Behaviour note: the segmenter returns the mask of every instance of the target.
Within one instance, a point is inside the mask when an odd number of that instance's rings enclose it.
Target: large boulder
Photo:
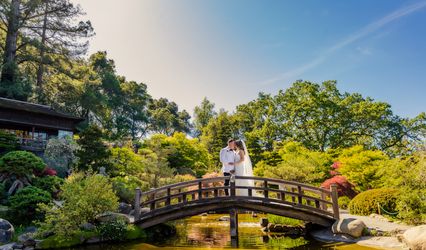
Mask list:
[[[8,221],[3,219],[0,219],[0,241],[1,243],[5,243],[9,242],[12,238],[14,233],[14,228],[12,224]]]
[[[344,234],[357,238],[361,237],[363,232],[366,227],[366,226],[362,220],[351,218],[344,218],[346,219],[341,219],[335,222],[332,226],[332,232],[335,234]]]
[[[132,210],[132,205],[131,205],[127,203],[121,202],[120,204],[119,202],[119,207],[118,209],[119,213],[126,214],[130,214],[130,213]]]
[[[96,221],[102,223],[102,222],[106,222],[115,221],[121,219],[127,222],[127,223],[131,223],[131,218],[127,215],[119,213],[111,212],[107,212],[102,214],[96,217]]]
[[[404,232],[403,237],[404,242],[406,243],[411,250],[426,250],[426,225],[420,225],[422,226],[417,226],[409,229]]]

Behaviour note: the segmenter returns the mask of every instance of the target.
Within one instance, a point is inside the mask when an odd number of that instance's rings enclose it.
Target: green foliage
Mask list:
[[[64,138],[53,138],[48,141],[46,148],[44,152],[44,157],[45,161],[49,167],[55,169],[57,172],[58,176],[63,177],[67,176],[67,171],[71,168],[76,164],[78,160],[75,154],[79,147],[75,141],[70,138],[66,137]]]
[[[355,185],[355,189],[359,191],[365,191],[372,188],[378,188],[382,186],[382,182],[383,170],[389,167],[391,163],[388,156],[381,151],[377,150],[367,150],[360,146],[355,146],[350,148],[343,150],[338,159],[341,164],[341,168],[339,170],[349,181]]]
[[[161,145],[170,149],[167,159],[170,167],[176,169],[178,174],[191,174],[200,177],[205,174],[210,164],[210,156],[207,150],[204,145],[200,143],[198,139],[188,139],[184,133],[174,133],[173,136],[169,136],[169,137],[158,135],[158,137],[161,141]]]
[[[14,176],[18,178],[21,177],[27,177],[32,176],[33,172],[42,172],[45,168],[45,164],[42,159],[30,152],[24,151],[13,151],[6,154],[0,158],[0,172],[9,174]]]
[[[219,159],[219,154],[220,150],[226,146],[229,138],[238,138],[238,129],[239,125],[236,120],[235,117],[229,114],[225,111],[221,110],[217,116],[210,120],[206,127],[204,129],[201,137],[201,141],[206,147],[209,153],[213,156],[212,159],[213,163],[212,165],[218,168],[220,164]]]
[[[19,146],[17,137],[13,134],[2,130],[0,130],[0,155],[2,155],[11,151],[17,150]]]
[[[59,236],[72,236],[79,232],[80,225],[87,223],[94,223],[96,216],[109,211],[116,211],[118,207],[118,198],[114,193],[110,181],[106,177],[99,175],[90,175],[86,176],[81,173],[77,173],[72,175],[66,180],[61,189],[60,197],[64,202],[63,207],[55,207],[53,204],[40,206],[40,210],[45,213],[45,220],[40,223],[40,232],[53,232]]]
[[[269,223],[286,225],[289,226],[303,226],[305,223],[303,221],[291,218],[281,216],[270,214],[268,214],[267,217]]]
[[[197,178],[192,175],[187,174],[185,175],[176,175],[172,177],[168,178],[163,178],[160,180],[161,186],[172,184],[189,181],[194,180]]]
[[[383,171],[382,181],[385,186],[398,188],[401,192],[397,203],[397,209],[399,212],[398,217],[407,222],[413,224],[422,224],[426,223],[426,151],[418,151],[409,157],[402,159],[394,159],[391,165]]]
[[[10,206],[10,215],[14,223],[27,225],[31,223],[34,219],[42,219],[42,214],[36,211],[38,204],[46,204],[51,201],[51,197],[50,193],[41,189],[36,187],[29,186],[20,190],[14,195],[9,198]]]
[[[43,176],[45,177],[35,178],[32,183],[34,187],[40,188],[40,189],[48,192],[53,195],[58,193],[60,190],[61,185],[63,184],[64,180],[56,176]]]
[[[351,200],[349,197],[345,196],[342,196],[338,198],[338,203],[340,208],[343,209],[348,209],[349,204]]]
[[[170,136],[177,132],[190,132],[190,125],[189,121],[190,117],[186,110],[179,111],[177,104],[173,102],[171,102],[165,98],[161,98],[152,100],[149,104],[150,124],[150,130],[155,133],[161,133]]]
[[[141,239],[145,239],[147,236],[145,231],[139,227],[131,224],[127,225],[126,239],[129,240]]]
[[[279,126],[275,121],[277,113],[275,100],[271,95],[263,93],[259,93],[258,98],[246,104],[239,105],[235,114],[235,118],[238,125],[244,133],[246,140],[246,144],[249,149],[251,160],[255,164],[261,160],[267,158],[262,156],[265,152],[269,152],[273,150],[274,142],[280,138],[284,138],[285,134],[282,134],[283,131],[279,131]]]
[[[143,158],[141,155],[134,153],[132,149],[125,147],[120,148],[115,148],[111,149],[110,168],[109,172],[111,176],[120,176],[135,175],[141,173],[144,169],[143,162]]]
[[[7,198],[6,188],[5,183],[1,182],[3,183],[0,183],[0,201],[4,199],[5,198]]]
[[[214,110],[215,104],[211,102],[205,97],[200,105],[195,107],[194,110],[194,123],[195,133],[196,137],[201,136],[203,130],[207,125],[212,118],[214,118],[217,114]]]
[[[124,220],[119,218],[119,219],[114,220],[106,222],[104,222],[97,226],[97,229],[101,238],[101,239],[109,241],[122,241],[126,240],[127,234],[127,227],[128,223]]]
[[[143,147],[139,150],[139,154],[143,156],[143,162],[145,170],[140,176],[142,180],[148,183],[150,187],[159,187],[161,184],[161,179],[166,178],[172,178],[175,174],[175,169],[171,168],[169,165],[168,157],[174,149],[171,146],[163,145],[163,141],[164,137],[161,135],[153,135],[150,139],[145,141]]]
[[[148,183],[141,180],[138,177],[134,176],[127,176],[123,177],[119,176],[120,177],[115,177],[111,179],[113,187],[113,189],[120,200],[121,201],[128,203],[133,203],[134,201],[135,193],[135,189],[139,187],[142,191],[146,191],[149,190],[149,185]]]
[[[377,189],[368,190],[359,194],[352,199],[348,206],[350,214],[363,215],[369,215],[373,213],[385,213],[396,213],[396,206],[398,198],[400,191],[396,189],[388,188],[381,188]],[[379,211],[379,205],[383,210]]]
[[[47,238],[40,242],[40,248],[43,249],[56,249],[73,247],[79,245],[81,245],[85,240],[98,236],[96,232],[90,231],[79,231],[73,235],[67,236],[54,235]]]
[[[262,161],[257,164],[254,171],[255,175],[273,178],[277,178],[305,183],[319,183],[323,181],[326,176],[324,171],[331,163],[330,157],[326,153],[309,151],[299,143],[293,142],[289,142],[282,146],[278,151],[279,156],[281,157],[280,162],[275,165],[270,165]]]
[[[107,146],[103,141],[103,133],[102,129],[95,125],[91,125],[80,134],[80,138],[77,142],[81,148],[76,152],[76,156],[79,158],[78,169],[81,170],[88,170],[99,171],[99,167],[104,167],[109,171],[109,157],[111,156],[111,152]]]

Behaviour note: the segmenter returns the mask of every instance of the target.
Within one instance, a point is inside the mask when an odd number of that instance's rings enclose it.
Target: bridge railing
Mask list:
[[[240,199],[279,203],[285,205],[296,206],[300,208],[331,216],[338,220],[339,216],[339,210],[337,200],[337,187],[333,184],[329,190],[296,182],[270,178],[239,176],[231,177],[219,177],[193,180],[169,185],[143,192],[138,188],[136,189],[135,204],[135,219],[138,220],[141,215],[141,207],[150,212],[160,209],[166,209],[173,206],[183,205],[196,202],[200,203],[212,199]],[[250,185],[241,186],[241,180],[246,180]],[[230,186],[225,186],[224,184],[226,180],[230,180]],[[229,195],[226,195],[226,189]]]

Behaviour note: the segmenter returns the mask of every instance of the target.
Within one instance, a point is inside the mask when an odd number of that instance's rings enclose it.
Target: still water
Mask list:
[[[175,224],[177,231],[177,235],[171,238],[165,239],[155,239],[154,242],[146,243],[141,243],[135,242],[122,244],[108,245],[100,245],[76,248],[84,250],[134,250],[153,249],[158,248],[158,250],[182,250],[186,249],[195,250],[205,250],[214,248],[214,250],[230,250],[235,248],[242,249],[289,249],[312,250],[328,249],[347,250],[373,250],[374,248],[365,247],[354,244],[330,243],[323,243],[310,239],[285,237],[278,235],[266,235],[262,233],[259,223],[260,218],[254,218],[248,214],[239,214],[239,237],[238,242],[232,242],[229,233],[229,222],[218,220],[225,215],[211,214],[205,216],[196,216],[182,220],[176,221]]]

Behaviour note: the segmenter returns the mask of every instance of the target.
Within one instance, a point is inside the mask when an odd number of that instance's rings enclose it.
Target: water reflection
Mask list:
[[[239,236],[238,241],[231,239],[229,232],[229,222],[222,222],[218,220],[222,215],[209,215],[207,216],[196,216],[175,222],[178,234],[174,237],[167,239],[155,239],[155,241],[148,244],[134,242],[130,243],[109,245],[110,244],[73,248],[83,250],[147,250],[155,248],[161,248],[161,250],[183,250],[187,249],[194,250],[210,250],[213,248],[216,250],[224,249],[229,250],[233,248],[244,249],[263,249],[267,250],[274,249],[321,250],[319,249],[358,250],[373,250],[373,248],[364,247],[356,245],[348,245],[337,243],[327,244],[305,239],[303,237],[297,238],[284,237],[279,235],[270,235],[262,233],[260,229],[259,223],[260,218],[253,218],[247,214],[239,214]]]

